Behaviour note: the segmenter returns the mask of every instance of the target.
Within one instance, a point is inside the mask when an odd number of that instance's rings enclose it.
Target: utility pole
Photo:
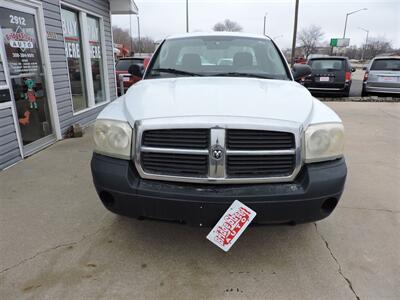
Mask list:
[[[263,35],[266,35],[266,22],[267,14],[269,13],[265,13],[264,16],[264,22],[263,26],[264,24],[263,29]]]
[[[293,67],[294,63],[295,52],[296,46],[297,28],[298,18],[298,14],[299,0],[296,0],[295,9],[294,27],[293,32],[292,48],[291,55],[291,67]]]
[[[369,31],[369,30],[359,27],[359,29],[360,29],[366,32],[366,39],[365,44],[363,48],[361,60],[363,61],[365,57],[365,53],[367,48],[368,43]]]
[[[137,19],[138,35],[138,51],[140,54],[142,49],[141,44],[141,39],[140,28],[140,24],[139,15],[137,15]]]
[[[188,0],[186,0],[186,32],[189,33],[189,7],[188,7],[189,5]]]

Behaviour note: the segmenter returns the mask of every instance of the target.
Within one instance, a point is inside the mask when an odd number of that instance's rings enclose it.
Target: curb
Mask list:
[[[383,97],[373,96],[370,96],[366,97],[315,97],[318,99],[324,102],[400,102],[400,97]]]

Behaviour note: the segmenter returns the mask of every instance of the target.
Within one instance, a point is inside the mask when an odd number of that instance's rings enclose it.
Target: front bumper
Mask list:
[[[142,217],[183,222],[193,225],[208,226],[213,226],[219,219],[234,200],[239,200],[257,212],[254,223],[299,223],[316,221],[325,218],[332,212],[340,198],[344,187],[347,171],[345,160],[341,159],[329,162],[305,165],[293,183],[247,184],[229,185],[195,184],[168,182],[143,179],[139,177],[134,165],[131,161],[117,159],[97,154],[93,154],[91,165],[94,184],[101,200],[107,209],[115,213],[132,217]]]

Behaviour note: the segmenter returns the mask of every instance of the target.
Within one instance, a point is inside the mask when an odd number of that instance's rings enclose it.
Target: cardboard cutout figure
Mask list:
[[[27,87],[27,91],[25,97],[29,102],[29,106],[31,110],[32,109],[35,108],[37,111],[38,107],[36,100],[36,94],[34,89],[35,84],[34,80],[30,79],[26,79],[24,82]]]

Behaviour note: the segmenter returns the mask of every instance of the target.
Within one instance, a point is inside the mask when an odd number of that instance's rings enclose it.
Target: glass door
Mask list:
[[[35,12],[29,13],[2,7],[0,7],[0,30],[3,49],[5,54],[5,64],[7,64],[7,69],[13,94],[22,140],[24,147],[24,152],[31,152],[45,143],[51,138],[54,139],[53,130],[46,92],[45,77],[42,62],[40,45]]]

